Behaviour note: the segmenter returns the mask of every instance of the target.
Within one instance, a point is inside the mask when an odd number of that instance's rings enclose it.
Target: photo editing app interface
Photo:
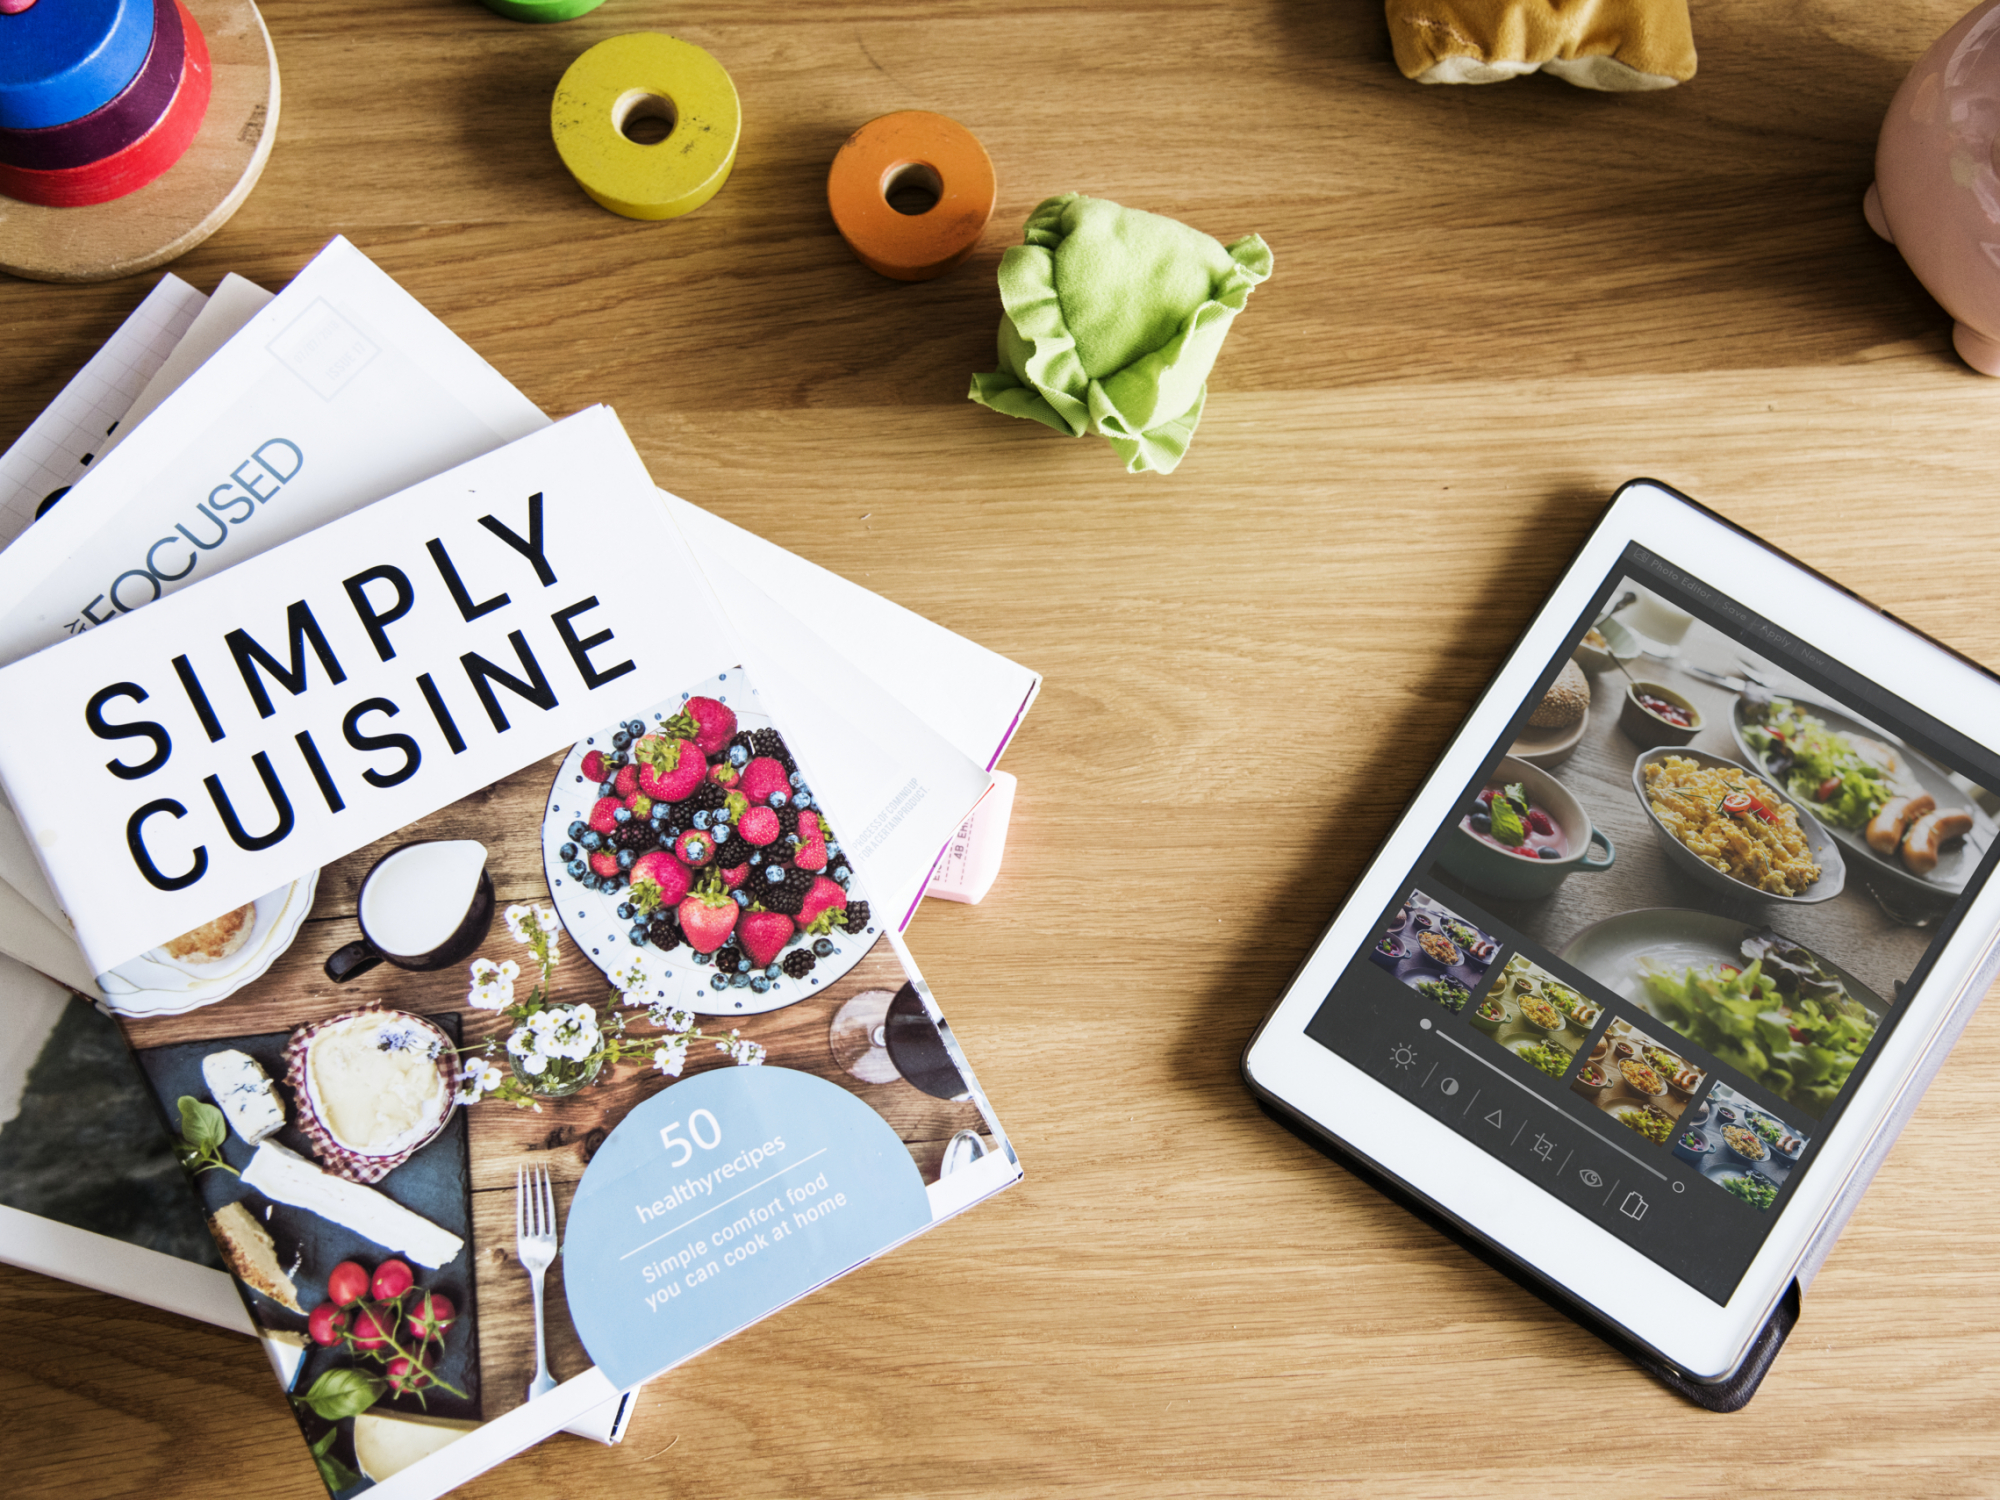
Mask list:
[[[2000,806],[2000,761],[1897,697],[1895,684],[1871,682],[1645,549],[1629,548],[1519,711],[1308,1026],[1308,1034],[1719,1304],[1727,1301],[1990,869]]]

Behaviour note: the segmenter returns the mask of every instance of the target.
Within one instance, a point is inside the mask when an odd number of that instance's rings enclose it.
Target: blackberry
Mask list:
[[[796,916],[802,908],[806,894],[811,888],[814,878],[813,873],[795,868],[787,868],[782,881],[772,884],[760,879],[751,887],[755,892],[754,900],[768,909],[789,916]]]
[[[753,754],[777,759],[789,773],[797,769],[781,735],[774,729],[765,728],[751,731],[750,738]]]
[[[799,823],[799,810],[791,805],[786,805],[774,809],[780,826],[782,836],[787,839],[797,835]]]
[[[628,822],[618,825],[611,836],[611,842],[616,848],[640,853],[658,847],[658,830],[647,820],[636,818]]]
[[[719,969],[732,976],[748,971],[748,961],[742,950],[731,943],[717,950],[714,956],[714,961]]]
[[[727,791],[710,780],[702,780],[682,803],[676,805],[690,816],[694,810],[706,810],[710,811],[727,806]]]
[[[802,947],[787,953],[781,961],[782,970],[793,979],[802,979],[815,968],[816,961],[814,955]]]
[[[654,946],[664,952],[670,952],[682,943],[682,935],[677,921],[672,913],[664,911],[655,915],[647,925],[647,937]]]
[[[860,934],[868,927],[870,914],[869,904],[865,901],[857,901],[846,904],[844,930],[850,934]]]
[[[739,832],[732,832],[730,836],[718,850],[716,863],[720,868],[729,869],[748,863],[757,857],[759,851],[756,846],[744,839]]]

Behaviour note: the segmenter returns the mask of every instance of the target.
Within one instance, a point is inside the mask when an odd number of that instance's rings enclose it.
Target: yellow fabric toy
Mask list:
[[[1697,66],[1686,0],[1385,0],[1396,62],[1405,76],[1422,83],[1488,83],[1543,69],[1579,87],[1609,91],[1638,91],[1668,88],[1693,76]]]

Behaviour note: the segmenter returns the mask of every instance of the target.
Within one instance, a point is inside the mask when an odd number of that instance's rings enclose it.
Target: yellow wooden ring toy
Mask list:
[[[552,134],[560,157],[584,191],[601,206],[629,218],[653,220],[680,217],[698,208],[720,191],[733,166],[741,128],[740,100],[727,70],[705,49],[660,33],[633,33],[606,40],[588,49],[566,71],[555,92],[551,113]]]

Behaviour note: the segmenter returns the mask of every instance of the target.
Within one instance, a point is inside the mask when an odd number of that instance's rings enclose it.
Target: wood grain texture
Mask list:
[[[551,413],[612,402],[663,485],[1046,673],[1048,685],[1005,764],[1022,778],[1005,871],[981,907],[926,906],[910,941],[1026,1163],[1025,1184],[723,1345],[648,1390],[622,1449],[557,1438],[468,1487],[467,1496],[1540,1495],[1573,1485],[1581,1452],[1597,1489],[1774,1495],[1991,1494],[2000,1488],[2000,1212],[1993,1205],[2000,1008],[1978,1014],[1807,1300],[1803,1321],[1749,1414],[1703,1415],[1261,1118],[1237,1077],[1238,1052],[1619,482],[1644,474],[1672,483],[1984,663],[2000,663],[2000,629],[1984,574],[2000,540],[1991,456],[2000,389],[1955,360],[1946,318],[1860,215],[1878,123],[1898,82],[1963,1],[1739,0],[1695,9],[1698,77],[1667,93],[1611,99],[1538,78],[1478,89],[1418,88],[1396,74],[1378,5],[1259,3],[609,4],[566,26],[520,27],[467,0],[272,0],[264,9],[287,79],[281,136],[261,185],[227,228],[173,268],[206,289],[228,269],[279,287],[332,232],[346,233]],[[1201,430],[1175,476],[1125,476],[1109,451],[966,403],[968,374],[993,367],[997,258],[1040,197],[1074,188],[1178,216],[1224,239],[1261,232],[1277,260],[1224,349]],[[259,1354],[243,1340],[9,1271],[0,1455],[11,1493],[87,1497],[320,1493]],[[554,81],[586,45],[643,26],[676,31],[725,61],[745,101],[740,163],[722,194],[685,220],[645,226],[597,210],[561,172],[545,124]],[[825,210],[825,168],[856,124],[900,107],[942,111],[978,133],[999,171],[1000,206],[972,260],[934,283],[892,284],[853,261]],[[146,279],[77,289],[0,283],[0,435],[18,433],[137,301]]]

